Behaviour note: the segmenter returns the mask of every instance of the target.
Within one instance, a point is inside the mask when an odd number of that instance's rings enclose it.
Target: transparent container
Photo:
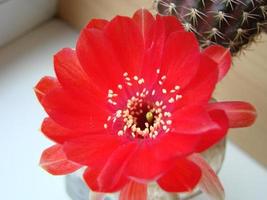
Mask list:
[[[72,200],[90,200],[90,191],[83,180],[82,177],[83,169],[76,172],[67,176],[66,179],[66,187],[68,195],[70,196]],[[170,193],[163,191],[156,183],[152,183],[148,185],[148,194],[147,199],[150,200],[189,200],[193,197],[197,196],[201,193],[198,187],[193,191],[189,193]],[[226,144],[226,139],[224,139],[209,149],[202,153],[203,156],[213,169],[214,171],[219,172],[222,166],[224,160]],[[103,200],[118,200],[118,193],[113,193],[111,194],[105,194]]]

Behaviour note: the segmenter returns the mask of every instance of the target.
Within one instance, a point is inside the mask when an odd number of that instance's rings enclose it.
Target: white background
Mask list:
[[[0,46],[6,43],[29,30],[33,27],[50,18],[54,15],[56,10],[57,0],[0,0]]]

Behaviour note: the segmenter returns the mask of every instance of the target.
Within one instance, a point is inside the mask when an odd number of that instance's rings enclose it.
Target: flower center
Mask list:
[[[124,124],[125,123],[122,129],[118,131],[118,135],[123,135],[129,133],[135,138],[135,137],[142,138],[148,138],[146,137],[155,138],[159,133],[159,129],[163,124],[166,132],[168,128],[165,124],[167,124],[163,118],[163,109],[167,107],[163,105],[163,102],[158,102],[158,100],[155,104],[152,102],[146,101],[144,97],[142,97],[144,93],[142,93],[138,96],[132,97],[132,98],[128,100],[126,109],[122,111],[122,116]]]
[[[166,75],[161,76],[157,82],[158,86],[150,91],[144,87],[145,80],[136,76],[130,77],[126,71],[123,75],[125,80],[125,84],[118,84],[118,90],[132,91],[134,90],[136,91],[133,96],[131,91],[131,97],[127,100],[126,105],[118,105],[118,100],[122,94],[118,94],[114,93],[112,89],[109,89],[108,94],[108,98],[107,102],[114,108],[121,108],[116,110],[114,115],[108,116],[107,121],[104,125],[106,129],[109,127],[117,131],[118,136],[130,136],[133,138],[137,138],[141,139],[148,138],[156,138],[160,134],[168,133],[170,131],[172,122],[171,117],[170,109],[172,104],[182,98],[182,95],[179,94],[180,86],[175,85],[172,89],[168,90],[162,87],[165,80],[166,82]],[[157,70],[156,74],[159,74],[159,70]]]

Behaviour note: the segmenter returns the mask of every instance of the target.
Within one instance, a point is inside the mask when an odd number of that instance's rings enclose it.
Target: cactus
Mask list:
[[[250,44],[262,31],[267,31],[267,0],[154,0],[155,7],[160,14],[165,15],[173,15],[179,18],[182,22],[186,30],[194,32],[203,48],[213,44],[219,44],[227,48],[230,48],[232,54],[235,55]]]

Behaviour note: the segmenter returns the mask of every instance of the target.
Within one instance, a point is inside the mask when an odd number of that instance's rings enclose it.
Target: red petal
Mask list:
[[[158,15],[149,32],[148,35],[145,46],[145,53],[143,65],[142,70],[142,75],[148,84],[148,88],[153,85],[157,78],[156,70],[161,66],[163,50],[165,46],[166,40],[172,32],[178,31],[183,32],[184,32],[184,30],[178,20],[171,16],[162,16]]]
[[[226,114],[229,121],[229,125],[231,128],[246,127],[251,126],[255,121],[257,115],[256,112],[255,108],[250,104],[245,102],[233,101],[229,102],[222,102],[210,103],[209,105],[209,109],[212,110],[216,109],[221,110],[223,110]]]
[[[100,106],[85,104],[83,102],[76,100],[72,97],[67,94],[63,89],[57,88],[52,91],[43,98],[41,103],[50,117],[55,121],[64,127],[77,130],[84,131],[90,131],[90,132],[102,130],[105,128],[103,126],[107,118],[110,113],[104,106]]]
[[[75,163],[68,160],[65,155],[61,145],[54,145],[47,149],[43,152],[40,161],[40,166],[48,172],[54,175],[63,175],[71,173],[81,168],[81,166]]]
[[[210,100],[218,79],[218,68],[216,67],[216,63],[207,57],[202,55],[201,58],[200,65],[197,73],[194,78],[188,86],[183,90],[181,90],[180,95],[181,93],[182,97],[179,101],[176,101],[176,108],[182,107],[182,106],[190,104],[206,104]]]
[[[124,71],[124,72],[128,72],[131,76],[139,75],[144,52],[144,42],[140,31],[137,25],[131,18],[125,17],[117,16],[108,24],[105,30],[105,34],[110,40],[115,52]],[[113,69],[114,72],[114,66]]]
[[[185,32],[184,28],[183,27],[179,21],[173,16],[166,16],[158,15],[157,14],[156,19],[151,30],[149,39],[146,46],[146,49],[150,48],[153,44],[153,40],[159,36],[160,36],[161,38],[162,32],[164,37],[162,41],[162,44],[164,47],[166,39],[174,32]],[[158,35],[153,33],[161,33]],[[159,29],[158,31],[156,30]]]
[[[48,93],[52,90],[57,87],[59,87],[59,84],[56,78],[48,76],[46,76],[42,78],[37,84],[34,88],[35,93],[39,101],[41,102],[42,98]]]
[[[219,74],[219,75],[218,79],[221,80],[226,75],[229,70],[231,66],[231,56],[230,49],[227,49],[221,46],[211,46],[207,48],[203,51],[203,55],[204,54],[209,57],[218,64]]]
[[[106,95],[108,94],[101,92],[101,91],[89,78],[87,74],[85,73],[80,64],[75,51],[71,49],[65,48],[58,52],[54,57],[55,72],[62,86],[71,94],[75,97],[79,97],[82,101],[83,100],[87,102],[90,101],[90,104],[95,104],[95,102],[99,102],[98,103],[106,101]]]
[[[161,17],[157,17],[149,33],[149,36],[146,42],[146,49],[143,62],[142,69],[142,73],[141,71],[142,76],[145,80],[146,87],[150,88],[154,83],[156,80],[158,75],[156,71],[161,65],[162,59],[163,49],[165,45],[166,36],[165,25],[163,20]]]
[[[159,155],[157,155],[157,152],[160,151],[157,147],[151,143],[147,142],[143,142],[141,145],[140,143],[137,150],[136,150],[127,167],[127,175],[135,180],[142,181],[145,183],[148,181],[152,181],[156,179],[160,176],[167,170],[169,169],[171,162],[166,160],[162,161]],[[158,156],[159,158],[156,157]]]
[[[138,183],[133,181],[131,181],[124,187],[120,193],[120,195],[119,200],[147,200],[147,185]]]
[[[133,17],[133,20],[137,23],[140,30],[144,39],[145,43],[146,50],[151,47],[152,44],[155,36],[153,33],[157,30],[155,29],[161,29],[161,33],[164,33],[164,39],[162,42],[163,45],[165,43],[165,39],[167,39],[170,34],[177,31],[184,32],[185,32],[183,27],[179,21],[173,16],[164,16],[158,15],[155,20],[152,14],[146,9],[140,9],[135,12],[135,13]],[[163,25],[162,27],[160,26]]]
[[[169,192],[189,192],[193,190],[198,183],[201,177],[201,171],[199,167],[197,165],[190,161],[186,159],[178,159],[176,163],[175,167],[174,167],[164,175],[157,181],[160,187],[166,191]]]
[[[168,160],[170,159],[188,155],[194,152],[201,139],[201,135],[199,134],[181,134],[169,132],[165,135],[162,135],[159,139],[154,141],[153,143],[154,153],[159,160]]]
[[[133,20],[137,23],[139,29],[142,35],[146,46],[148,45],[147,42],[148,38],[150,38],[151,37],[150,32],[151,34],[151,29],[155,21],[154,17],[153,16],[148,10],[144,9],[140,9],[136,11],[133,16]]]
[[[77,55],[80,62],[82,66],[92,81],[106,93],[110,88],[117,88],[118,83],[122,82],[123,76],[122,77],[123,72],[117,56],[115,54],[111,43],[106,37],[102,31],[95,29],[84,29],[81,33],[77,43]]]
[[[182,133],[202,133],[209,130],[214,129],[218,129],[219,127],[210,117],[205,109],[201,106],[195,105],[196,106],[192,106],[184,107],[175,111],[172,116],[172,127],[171,131],[173,132]]]
[[[85,132],[77,131],[65,128],[55,122],[50,118],[45,118],[42,124],[41,131],[50,139],[57,143],[59,143],[61,144],[68,140],[88,134]]]
[[[69,141],[64,144],[64,150],[66,154],[69,159],[81,164],[86,165],[91,167],[102,166],[106,163],[108,159],[111,155],[118,147],[124,143],[120,137],[114,135],[103,133],[105,134],[95,134],[91,133],[90,135]]]
[[[115,185],[110,185],[104,188],[102,187],[101,186],[98,181],[99,173],[100,175],[101,170],[93,168],[87,168],[83,175],[85,181],[91,190],[92,190],[96,192],[100,192],[109,193],[116,192],[120,190],[126,185],[128,181],[125,177],[120,179],[118,183]],[[114,173],[116,173],[115,171]]]
[[[209,148],[213,145],[215,144],[225,137],[229,128],[229,125],[227,117],[223,111],[217,110],[212,110],[214,111],[210,111],[209,114],[211,118],[220,128],[215,130],[210,130],[206,132],[201,134],[202,136],[201,142],[199,143],[196,151],[199,152],[201,152]]]
[[[91,28],[100,29],[98,30],[103,30],[108,23],[108,21],[103,19],[93,19],[87,24],[86,28],[90,29]]]
[[[108,159],[107,161],[101,170],[101,171],[98,177],[98,182],[101,188],[106,188],[110,186],[116,185],[122,180],[120,179],[125,179],[125,171],[127,170],[127,166],[130,159],[134,156],[135,156],[136,144],[134,143],[130,143],[128,144],[122,145],[116,149]]]
[[[202,158],[200,154],[194,154],[190,157],[190,161],[191,160],[199,166],[202,172],[202,175],[201,180],[199,184],[200,189],[211,197],[211,199],[218,200],[224,200],[225,198],[224,190],[222,185],[217,175],[216,174],[206,161]]]
[[[179,85],[182,88],[188,84],[195,75],[198,69],[199,65],[200,58],[200,54],[198,42],[196,38],[193,33],[183,32],[175,32],[170,35],[166,42],[166,46],[164,52],[161,70],[161,75],[167,75],[166,80],[162,87],[168,90],[173,89],[175,85]]]
[[[182,24],[180,22],[175,16],[166,16],[158,15],[157,18],[161,18],[164,22],[166,35],[166,39],[168,38],[171,33],[179,31],[177,32],[185,32],[185,31]]]
[[[148,140],[142,142],[139,146],[137,150],[132,158],[129,162],[127,169],[128,176],[132,177],[140,181],[146,182],[150,180],[155,180],[163,174],[170,168],[172,167],[173,163],[173,159],[178,157],[187,155],[194,152],[197,145],[200,139],[200,135],[178,134],[174,133],[168,133],[168,134],[160,136],[154,141]]]

